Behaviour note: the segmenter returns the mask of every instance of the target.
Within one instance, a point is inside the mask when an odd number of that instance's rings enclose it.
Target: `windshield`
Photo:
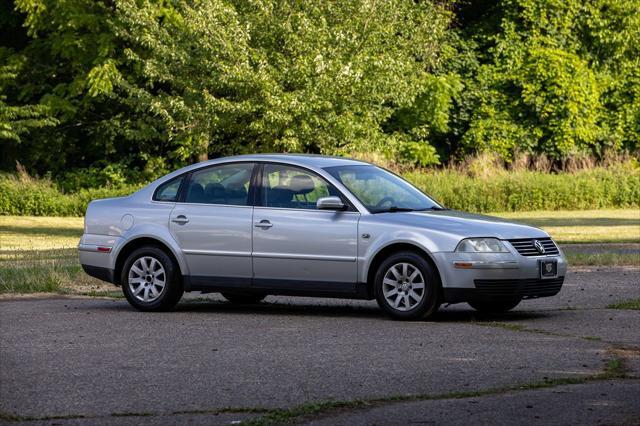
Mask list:
[[[401,178],[387,171],[372,165],[350,165],[346,166],[337,166],[325,168],[326,171],[339,181],[372,213],[403,211],[434,210],[442,210],[442,207],[416,188]]]

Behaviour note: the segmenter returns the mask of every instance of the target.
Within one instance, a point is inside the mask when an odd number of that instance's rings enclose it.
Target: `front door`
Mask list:
[[[170,231],[181,247],[188,265],[192,284],[241,286],[250,284],[252,276],[251,252],[252,248],[252,203],[249,192],[254,163],[229,163],[204,168],[192,173],[188,185],[184,201],[176,204],[170,216]]]
[[[253,265],[255,286],[286,289],[354,293],[357,279],[357,233],[359,213],[352,211],[316,210],[316,202],[318,198],[331,195],[340,196],[337,190],[324,179],[311,171],[293,166],[267,163],[263,166],[261,200],[254,209],[253,232]]]

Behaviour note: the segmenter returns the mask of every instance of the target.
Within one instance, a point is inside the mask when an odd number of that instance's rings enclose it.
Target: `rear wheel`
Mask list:
[[[230,293],[225,291],[222,295],[225,299],[232,303],[237,304],[253,304],[258,303],[264,299],[267,295],[259,294],[248,293],[238,292],[234,292]]]
[[[422,256],[412,252],[399,252],[392,255],[378,267],[375,277],[374,287],[377,301],[380,307],[389,315],[398,319],[418,319],[431,317],[437,310],[440,304],[439,297],[439,282],[436,274],[432,267]]]
[[[124,295],[131,305],[142,311],[162,311],[171,309],[177,304],[183,293],[183,287],[178,273],[178,269],[174,262],[162,249],[152,246],[147,246],[138,249],[131,253],[125,262],[121,275],[121,282]]]
[[[516,300],[503,301],[481,302],[476,301],[468,302],[470,306],[480,313],[503,313],[508,311],[516,307],[520,303],[521,299],[514,299]]]

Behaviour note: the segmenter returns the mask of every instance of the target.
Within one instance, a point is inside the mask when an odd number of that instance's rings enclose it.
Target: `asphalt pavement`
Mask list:
[[[123,300],[80,298],[25,298],[0,300],[0,422],[20,421],[37,424],[231,424],[246,420],[284,419],[301,423],[344,424],[469,424],[536,424],[637,424],[640,417],[640,311],[607,309],[609,304],[640,297],[640,268],[587,268],[571,270],[561,293],[557,297],[522,302],[512,313],[480,317],[466,304],[443,307],[434,321],[403,322],[387,319],[373,302],[282,297],[269,297],[262,304],[240,307],[223,302],[218,296],[188,295],[173,313],[142,313],[134,310]],[[625,377],[599,381],[602,372],[616,364]],[[312,403],[330,402],[319,409]]]

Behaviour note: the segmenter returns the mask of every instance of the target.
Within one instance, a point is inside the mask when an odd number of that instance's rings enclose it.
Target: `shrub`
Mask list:
[[[517,171],[496,173],[486,177],[473,177],[454,170],[447,170],[430,173],[420,172],[405,173],[406,178],[449,208],[478,212],[547,210],[583,210],[587,209],[640,207],[640,170],[620,167],[611,169],[598,168],[571,173],[552,174],[530,171]]]
[[[577,171],[573,173],[549,173],[526,170],[507,171],[497,167],[482,173],[475,167],[437,170],[425,169],[403,173],[405,178],[449,208],[477,212],[544,210],[582,210],[587,209],[640,207],[640,169],[630,163],[623,166],[599,167]],[[58,189],[56,185],[46,179],[36,179],[26,176],[0,175],[0,215],[64,216],[83,216],[90,200],[132,194],[140,186],[130,185],[115,188],[111,187],[82,189],[75,193],[65,194]]]
[[[128,195],[134,192],[140,186],[124,186],[117,188],[102,188],[84,189],[72,194],[64,194],[52,183],[45,179],[38,179],[22,176],[18,177],[11,175],[0,175],[0,214],[5,215],[59,216],[83,216],[89,202],[94,199]]]

